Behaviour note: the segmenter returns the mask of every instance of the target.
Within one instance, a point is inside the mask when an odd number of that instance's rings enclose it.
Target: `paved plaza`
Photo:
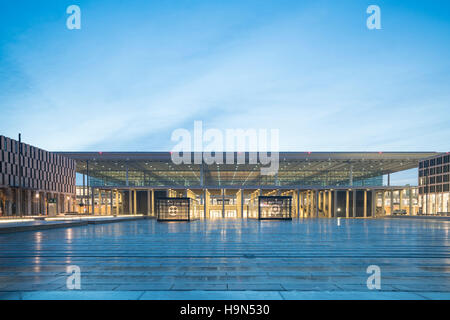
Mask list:
[[[89,225],[66,228],[0,234],[0,299],[259,299],[450,299],[450,248],[449,233],[450,221],[429,219],[339,219],[311,219],[287,221],[225,220],[164,223],[147,219],[109,224]],[[81,268],[81,290],[68,290],[66,268],[72,264]],[[370,264],[381,268],[381,290],[368,290],[366,283],[369,276],[365,271]]]

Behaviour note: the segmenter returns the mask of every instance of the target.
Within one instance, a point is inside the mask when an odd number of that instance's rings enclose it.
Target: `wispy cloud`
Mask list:
[[[443,16],[436,20],[418,10],[405,11],[401,6],[387,6],[383,28],[379,33],[365,29],[365,10],[361,4],[346,2],[339,6],[331,2],[269,2],[259,5],[255,2],[246,4],[233,1],[227,4],[200,2],[190,5],[159,5],[140,2],[125,6],[117,2],[81,4],[84,20],[82,30],[74,32],[64,29],[65,14],[45,17],[24,29],[18,34],[6,36],[0,40],[0,107],[3,119],[2,133],[13,136],[20,130],[27,141],[51,150],[168,150],[172,148],[171,132],[178,127],[192,128],[193,120],[203,120],[206,127],[227,128],[279,128],[281,135],[281,150],[445,150],[450,136],[448,108],[450,79],[449,44],[442,40],[450,29]],[[412,19],[422,27],[412,26],[413,33],[400,22]]]

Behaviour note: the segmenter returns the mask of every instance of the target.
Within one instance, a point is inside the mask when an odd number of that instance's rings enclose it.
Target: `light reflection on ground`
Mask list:
[[[192,298],[204,299],[203,292],[268,293],[273,292],[284,298],[305,298],[304,294],[318,298],[345,298],[349,293],[370,299],[388,295],[415,293],[419,298],[450,297],[450,241],[448,237],[450,222],[413,219],[341,219],[339,227],[335,218],[285,221],[221,220],[174,223],[159,223],[153,220],[144,220],[9,234],[0,235],[0,298],[14,297],[16,292],[31,292],[35,297],[44,297],[50,292],[66,291],[66,268],[69,264],[81,267],[81,292],[94,291],[106,298],[114,292],[114,297],[134,291],[143,293],[132,297],[156,298],[188,291]],[[381,292],[366,289],[366,268],[370,265],[377,265],[382,269]]]

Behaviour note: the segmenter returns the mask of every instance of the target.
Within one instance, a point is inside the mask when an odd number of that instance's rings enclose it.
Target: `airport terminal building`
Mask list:
[[[281,219],[327,217],[375,217],[399,213],[412,215],[445,213],[449,211],[448,154],[432,152],[279,152],[279,169],[275,175],[261,175],[261,164],[252,162],[250,153],[245,153],[245,162],[198,164],[193,161],[189,164],[174,164],[170,152],[49,152],[1,136],[0,216],[54,215],[65,213],[88,215],[119,215],[140,214],[164,220],[275,218]],[[392,186],[389,181],[390,174],[413,168],[419,168],[418,186]],[[242,153],[232,153],[235,158],[242,157]],[[388,176],[388,183],[383,183],[383,176]],[[80,181],[76,187],[76,173]]]

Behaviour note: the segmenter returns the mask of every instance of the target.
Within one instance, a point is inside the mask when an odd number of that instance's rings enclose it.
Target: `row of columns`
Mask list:
[[[434,193],[429,193],[420,195],[420,202],[422,205],[422,212],[425,214],[439,214],[439,212],[446,212],[444,213],[450,212],[450,192],[436,192]]]
[[[91,188],[90,198],[85,205],[88,209],[88,213],[95,215],[99,215],[108,214],[113,215],[128,214],[132,215],[139,214],[145,214],[149,216],[155,216],[155,202],[154,189],[141,190],[133,189],[122,190],[120,189],[111,189]],[[138,191],[144,191],[148,193],[146,197],[147,201],[146,205],[147,209],[146,212],[139,212],[138,207],[137,195]],[[128,208],[125,208],[125,192],[129,193],[127,201]],[[102,201],[105,199],[109,199],[109,201]],[[96,206],[96,199],[98,200]],[[106,192],[105,198],[103,197]]]
[[[324,217],[337,217],[340,213],[337,203],[338,197],[337,190],[308,190],[304,191],[299,191],[300,204],[299,213],[299,217],[303,218]],[[345,217],[350,218],[350,208],[352,208],[352,217],[356,217],[356,190],[345,190]],[[368,209],[367,205],[368,201],[368,197],[367,190],[364,191],[363,217],[368,217]],[[352,200],[352,204],[350,204],[350,192],[353,192]],[[371,203],[375,205],[375,197]],[[370,211],[374,213],[374,210]]]
[[[345,212],[342,216],[349,218],[356,217],[357,207],[357,191],[363,191],[362,217],[368,217],[370,208],[371,215],[375,215],[378,196],[381,192],[382,197],[381,206],[382,210],[381,215],[387,214],[387,207],[390,215],[394,210],[394,192],[400,192],[399,197],[399,210],[407,210],[407,214],[411,215],[413,211],[413,200],[412,189],[392,190],[360,190],[356,189],[348,190],[334,190],[312,190],[298,191],[299,203],[299,217],[305,218],[318,217],[336,217],[342,214],[338,205],[338,192],[345,192],[345,204],[344,208]],[[409,199],[407,209],[403,204],[403,190],[409,190]],[[389,206],[386,204],[386,199],[387,193],[390,197]]]
[[[56,215],[61,213],[72,212],[74,211],[74,196],[71,194],[60,193],[44,191],[28,189],[10,188],[2,188],[0,191],[0,216],[19,216]],[[51,199],[55,201],[50,201]]]
[[[384,214],[386,207],[386,197],[388,193],[390,197],[390,214],[393,210],[394,196],[394,190],[371,190],[370,194],[367,189],[363,190],[352,189],[340,190],[324,189],[326,190],[291,190],[281,193],[284,195],[291,195],[293,200],[292,205],[292,216],[303,218],[326,217],[330,218],[340,216],[348,218],[352,217],[356,217],[357,207],[357,191],[363,191],[362,215],[358,216],[369,217],[369,209],[372,217],[376,211],[378,195],[381,193],[382,197],[382,214]],[[93,206],[90,213],[95,214],[136,214],[140,213],[155,216],[154,201],[154,189],[148,189],[144,190],[136,189],[129,189],[121,191],[120,189],[107,189],[91,188],[91,204],[93,204],[97,195],[99,206]],[[242,218],[244,211],[244,189],[238,189],[236,196],[236,205],[237,217]],[[147,212],[138,212],[137,191],[147,191]],[[209,218],[210,193],[207,189],[203,189],[203,218]],[[253,204],[257,206],[257,197],[263,194],[261,189],[256,189],[250,196],[250,212]],[[119,194],[122,198],[122,209],[124,202],[124,191],[128,192],[128,205],[127,212],[120,211]],[[338,192],[345,192],[345,207],[341,201],[342,210],[338,206]],[[221,188],[222,202],[222,213],[225,214],[225,201],[226,191]],[[109,209],[102,204],[105,190],[107,198],[109,195]],[[196,199],[196,194],[187,189],[183,195]],[[409,212],[412,213],[412,191],[409,194]],[[266,195],[280,195],[280,190],[278,189],[264,194]],[[168,196],[177,196],[176,190],[168,190]],[[400,191],[400,209],[403,202],[403,193]],[[369,208],[369,196],[371,196],[371,208]]]

